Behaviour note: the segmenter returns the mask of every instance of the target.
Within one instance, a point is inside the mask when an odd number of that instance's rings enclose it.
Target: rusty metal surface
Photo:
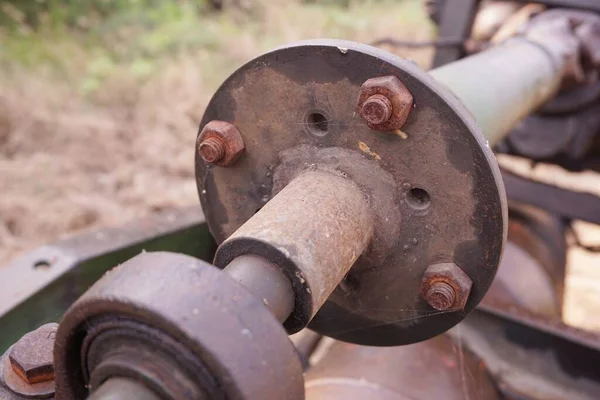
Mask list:
[[[214,120],[206,124],[198,137],[198,145],[197,152],[207,164],[214,164],[218,166],[229,166],[234,164],[243,153],[245,148],[243,140],[239,132],[235,126],[227,122]]]
[[[395,76],[379,76],[381,77],[370,78],[361,85],[357,103],[357,111],[365,120],[371,129],[379,131],[393,131],[401,128],[405,124],[413,104],[413,96],[403,83]]]
[[[215,398],[240,399],[259,398],[298,399],[303,397],[301,364],[292,345],[280,324],[260,301],[220,270],[191,257],[172,253],[143,253],[109,272],[79,299],[64,316],[57,333],[54,352],[57,394],[61,399],[72,400],[84,398],[88,393],[87,384],[93,384],[92,391],[104,380],[113,375],[136,377],[165,398],[184,399]],[[120,356],[128,349],[132,353],[127,357]],[[193,388],[180,395],[186,387]]]
[[[43,326],[35,330],[24,335],[11,349],[9,353],[9,358],[13,371],[29,384],[51,381],[54,379],[54,366],[52,352],[56,331],[59,324],[51,323]]]
[[[334,170],[328,171],[322,169],[302,173],[288,184],[251,218],[217,248],[214,264],[222,269],[240,255],[253,254],[260,256],[278,265],[292,282],[295,294],[295,310],[284,324],[291,334],[304,328],[369,244],[373,235],[373,216],[366,197],[357,185]]]
[[[20,375],[15,372],[11,364],[7,351],[4,356],[0,359],[0,394],[3,398],[1,399],[12,400],[31,398],[38,399],[46,399],[53,398],[55,391],[55,385],[53,380],[46,381],[30,384],[25,381]]]
[[[197,155],[196,172],[199,193],[212,233],[221,243],[248,220],[299,172],[324,165],[344,173],[367,193],[375,219],[372,246],[356,262],[343,285],[335,289],[325,306],[312,322],[312,327],[322,333],[355,342],[377,344],[398,344],[422,340],[448,329],[472,310],[489,286],[498,264],[505,233],[506,208],[503,189],[493,155],[471,117],[458,100],[412,63],[371,47],[343,41],[328,40],[298,43],[264,55],[242,67],[223,84],[210,102],[200,127],[212,120],[224,120],[236,125],[244,139],[246,150],[234,167],[226,168],[208,168]],[[370,77],[395,75],[413,95],[414,105],[405,125],[397,135],[371,130],[356,112],[356,100],[362,84]],[[464,313],[447,313],[431,316],[431,307],[420,297],[419,288],[422,275],[427,266],[438,262],[457,262],[475,283]]]
[[[110,268],[138,254],[143,250],[152,251],[162,250],[179,252],[205,259],[211,259],[215,246],[204,220],[204,216],[198,206],[168,211],[129,222],[120,227],[97,229],[46,245],[32,251],[0,268],[0,324],[3,328],[0,337],[0,351],[4,350],[15,342],[24,334],[37,328],[44,323],[57,321],[70,305]]]
[[[492,400],[499,399],[496,389],[485,368],[471,353],[453,344],[447,336],[443,335],[417,344],[388,348],[360,346],[339,342],[332,345],[322,359],[308,371],[305,384],[307,400],[367,399],[390,400],[427,400],[434,399],[457,400],[471,399]]]
[[[425,271],[421,285],[421,294],[432,307],[438,310],[452,310],[463,311],[469,297],[473,282],[464,272],[459,266],[454,263],[438,263],[428,267]]]

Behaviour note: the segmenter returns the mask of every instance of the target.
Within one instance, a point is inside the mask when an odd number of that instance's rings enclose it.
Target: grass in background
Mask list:
[[[292,0],[226,1],[223,12],[212,11],[204,0],[12,0],[0,0],[0,185],[0,260],[68,233],[96,225],[115,224],[154,211],[174,206],[197,203],[193,166],[193,146],[200,118],[213,92],[227,76],[244,62],[275,46],[302,39],[329,37],[369,42],[382,36],[421,39],[431,38],[433,31],[419,0],[301,2]],[[425,66],[431,49],[410,55]],[[22,6],[32,3],[42,11],[34,15]]]
[[[31,9],[21,5],[22,11],[7,1],[0,9],[4,11],[4,28],[1,32],[0,64],[5,71],[17,68],[25,68],[48,77],[62,79],[75,86],[84,94],[92,94],[110,79],[142,81],[162,70],[169,63],[181,56],[194,56],[201,70],[208,88],[213,88],[237,66],[263,51],[294,40],[322,37],[332,37],[368,41],[380,35],[423,37],[431,35],[431,26],[425,23],[421,2],[416,0],[394,1],[330,1],[304,4],[290,0],[277,2],[257,1],[226,7],[224,12],[213,11],[205,1],[101,0],[87,1],[63,0],[59,1],[42,1],[39,15],[33,17]]]

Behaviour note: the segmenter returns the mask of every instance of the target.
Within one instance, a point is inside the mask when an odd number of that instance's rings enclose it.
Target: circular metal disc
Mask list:
[[[379,244],[374,241],[353,267],[344,283],[337,288],[309,326],[318,332],[341,340],[370,345],[396,345],[420,341],[444,332],[464,318],[477,304],[490,286],[500,259],[506,232],[507,213],[505,195],[495,158],[469,113],[458,100],[413,63],[372,47],[339,40],[323,40],[298,43],[266,54],[241,67],[218,90],[207,108],[200,129],[212,119],[232,122],[242,134],[246,149],[244,154],[235,165],[226,168],[209,166],[196,154],[196,176],[202,205],[213,235],[221,243],[246,221],[272,197],[273,177],[282,162],[282,152],[302,146],[312,146],[319,149],[335,147],[353,151],[367,159],[376,161],[384,172],[392,176],[394,201],[401,213],[401,221],[393,236],[394,245],[385,257],[370,257]],[[369,78],[389,75],[397,76],[414,96],[413,108],[401,132],[379,132],[371,130],[355,111],[360,86]],[[437,312],[421,298],[420,289],[423,274],[428,265],[453,261],[472,279],[473,285],[465,311]]]

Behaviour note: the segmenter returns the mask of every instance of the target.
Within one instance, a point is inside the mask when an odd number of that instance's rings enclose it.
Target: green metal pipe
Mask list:
[[[514,38],[502,44],[477,54],[429,71],[434,79],[448,87],[464,104],[473,115],[492,147],[523,119],[553,97],[559,89],[567,64],[565,55],[569,50],[567,41],[542,38],[534,40],[523,38]]]

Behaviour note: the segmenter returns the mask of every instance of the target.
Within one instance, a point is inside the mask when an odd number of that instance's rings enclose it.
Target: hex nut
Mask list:
[[[403,83],[396,76],[384,76],[369,79],[362,84],[357,103],[357,111],[366,122],[371,129],[381,131],[387,131],[399,129],[406,123],[413,103],[413,96]],[[377,99],[379,95],[386,98],[391,105],[391,115],[387,118],[381,118],[379,114],[387,114],[387,110],[381,105],[377,104],[379,107],[363,107],[372,103],[372,98]],[[378,114],[375,116],[371,115],[374,111]],[[380,123],[374,123],[378,120],[384,120]]]
[[[464,310],[469,297],[472,286],[472,281],[469,277],[459,266],[454,263],[441,263],[431,265],[427,268],[423,276],[421,287],[421,294],[426,301],[434,308],[438,310],[460,311]]]
[[[197,150],[198,154],[206,163],[221,166],[229,166],[235,163],[244,152],[245,146],[240,132],[234,125],[228,122],[215,120],[207,123],[202,130],[197,141]]]
[[[59,324],[51,323],[43,326],[35,330],[24,335],[11,349],[9,356],[9,361],[14,372],[22,379],[29,384],[33,384],[37,383],[50,381],[54,379],[54,370],[53,351],[55,336]]]

